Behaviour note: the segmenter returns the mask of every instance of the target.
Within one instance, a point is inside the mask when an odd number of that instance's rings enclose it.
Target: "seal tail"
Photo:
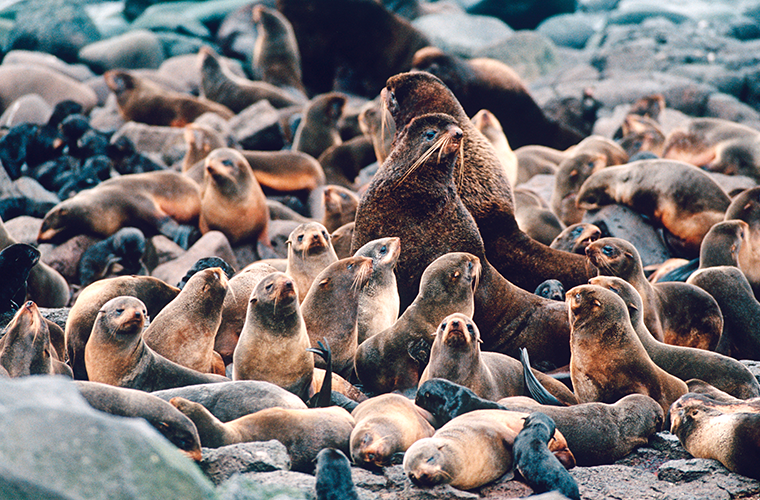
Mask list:
[[[309,399],[307,406],[311,408],[325,408],[332,405],[332,371],[331,350],[327,339],[323,337],[324,345],[322,341],[317,342],[319,348],[307,348],[306,351],[314,353],[322,357],[326,364],[326,368],[323,382],[319,392]]]
[[[520,360],[523,366],[523,376],[526,387],[531,397],[541,404],[553,406],[567,406],[546,390],[531,370],[529,356],[526,348],[520,348]]]

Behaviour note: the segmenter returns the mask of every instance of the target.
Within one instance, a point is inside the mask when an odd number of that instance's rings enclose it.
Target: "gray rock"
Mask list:
[[[454,488],[449,484],[440,485],[430,488],[425,488],[417,487],[407,480],[407,484],[403,492],[398,495],[398,498],[402,498],[406,500],[467,500],[481,498],[476,494]]]
[[[741,175],[728,175],[716,172],[706,172],[722,189],[731,196],[732,196],[744,190],[755,186],[758,183],[753,179],[749,177]]]
[[[5,127],[9,128],[21,123],[31,123],[40,125],[44,125],[48,120],[52,113],[53,107],[37,94],[28,94],[18,98],[10,104],[0,117],[0,127]]]
[[[600,23],[601,19],[597,16],[593,17],[582,13],[576,13],[572,14],[563,14],[551,17],[542,22],[536,29],[536,31],[549,39],[558,46],[571,47],[569,48],[580,49],[584,48],[587,42],[597,31],[597,27]]]
[[[257,102],[243,110],[229,120],[230,127],[235,138],[244,150],[280,150],[284,144],[279,122],[280,114],[267,100]]]
[[[84,82],[96,75],[84,64],[69,64],[54,55],[40,52],[25,50],[12,50],[3,57],[3,64],[36,64],[45,66],[55,70],[80,82]]]
[[[701,459],[694,458],[690,459],[685,459],[668,461],[659,467],[657,474],[659,480],[675,483],[684,482],[691,482],[711,474],[728,474],[727,470],[721,463],[716,460],[710,459]]]
[[[121,2],[99,2],[86,5],[85,10],[91,19],[104,39],[120,35],[129,30],[130,26],[122,14],[123,6]]]
[[[387,491],[392,488],[392,485],[384,474],[370,471],[360,467],[351,467],[352,476],[352,480],[356,487],[375,492],[382,492]]]
[[[760,383],[760,361],[748,360],[741,360],[741,363],[745,365]]]
[[[28,216],[20,216],[9,220],[4,223],[6,229],[9,234],[16,242],[29,244],[33,246],[37,246],[36,239],[42,224],[42,219]]]
[[[212,44],[207,41],[192,36],[188,36],[170,32],[158,32],[156,34],[162,46],[164,55],[168,57],[191,54],[195,55],[203,45],[209,45],[219,53],[222,50],[217,48]]]
[[[218,485],[229,479],[232,475],[250,472],[268,472],[278,470],[290,470],[290,458],[284,445],[277,440],[242,443],[216,448],[202,448],[202,459],[199,465],[202,471],[211,479],[213,483]]]
[[[671,460],[676,460],[692,458],[690,454],[685,450],[676,436],[667,431],[656,433],[656,434],[650,437],[649,444],[652,448],[661,452],[667,456]]]
[[[760,482],[731,472],[716,460],[708,459],[693,459],[677,460],[665,463],[659,469],[657,478],[664,482],[674,483],[682,489],[692,489],[696,491],[704,490],[705,496],[695,493],[695,498],[744,498],[760,493]]]
[[[458,12],[442,12],[421,16],[412,22],[413,26],[427,36],[431,43],[445,51],[463,57],[474,57],[481,49],[499,43],[503,43],[512,36],[513,30],[500,20],[491,17],[470,15]]]
[[[728,95],[723,93],[714,93],[709,96],[705,109],[705,116],[724,119],[760,129],[760,113],[755,109],[741,101],[732,95]]]
[[[71,309],[70,307],[66,307],[62,308],[40,308],[40,311],[43,317],[55,323],[63,329],[65,329],[65,325],[68,318],[69,313]]]
[[[179,127],[167,127],[150,125],[134,122],[126,122],[114,135],[111,140],[112,142],[122,135],[127,136],[135,145],[137,151],[145,154],[156,153],[160,155],[163,163],[169,165],[173,164],[178,156],[181,158],[186,153],[187,149],[184,138],[183,128]]]
[[[90,235],[80,234],[69,239],[59,245],[41,244],[38,247],[41,253],[41,261],[48,265],[57,271],[70,283],[78,283],[78,264],[83,253],[91,246],[101,240]]]
[[[289,485],[283,485],[277,484],[269,485],[265,485],[258,482],[250,475],[237,475],[232,477],[217,489],[219,500],[307,500],[309,497],[306,492],[297,489]]]
[[[19,196],[23,196],[42,202],[57,203],[60,201],[57,195],[47,190],[35,179],[30,177],[23,176],[13,182],[13,188],[17,191]]]
[[[532,31],[517,31],[514,35],[503,41],[484,47],[476,52],[475,57],[488,57],[499,60],[512,67],[522,78],[528,82],[547,74],[557,69],[561,63],[558,59],[556,46],[548,39],[542,35]],[[579,91],[572,95],[580,95]]]
[[[214,489],[195,464],[184,456],[162,436],[143,420],[114,417],[92,409],[81,396],[71,381],[62,377],[37,377],[0,381],[0,413],[3,423],[0,433],[0,454],[4,468],[16,479],[22,479],[60,493],[65,498],[109,499],[118,498],[143,499],[166,498],[213,499]],[[39,498],[33,496],[15,498]]]
[[[200,259],[207,257],[217,257],[221,258],[235,269],[240,269],[227,237],[219,231],[210,231],[205,234],[197,241],[184,253],[176,259],[158,266],[153,270],[152,275],[172,285],[176,286],[189,269]]]
[[[134,30],[121,35],[90,44],[82,48],[79,52],[79,59],[100,72],[118,68],[125,69],[158,68],[164,59],[163,48],[157,35],[148,30]]]

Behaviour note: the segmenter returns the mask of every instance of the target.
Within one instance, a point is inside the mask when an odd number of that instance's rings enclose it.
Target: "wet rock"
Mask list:
[[[280,116],[277,110],[267,101],[263,100],[256,103],[243,110],[234,117],[229,120],[232,133],[243,149],[248,150],[280,150],[284,144],[279,122]]]
[[[432,44],[447,52],[464,57],[472,57],[485,47],[504,42],[512,36],[513,30],[501,21],[492,17],[471,15],[455,12],[443,12],[423,16],[413,21],[412,25],[426,35]]]
[[[82,48],[79,53],[79,59],[100,73],[112,69],[118,68],[123,69],[158,68],[165,58],[162,46],[157,35],[147,30],[133,30],[122,35],[90,44]]]
[[[284,445],[276,440],[271,441],[242,443],[216,448],[202,448],[203,457],[199,465],[202,471],[211,479],[213,483],[218,485],[227,480],[233,475],[251,472],[268,472],[278,470],[290,470],[290,458]]]

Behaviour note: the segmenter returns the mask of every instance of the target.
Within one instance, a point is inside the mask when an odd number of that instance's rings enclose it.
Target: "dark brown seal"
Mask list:
[[[632,326],[625,303],[618,295],[611,291],[595,285],[582,285],[568,290],[567,297],[571,327],[571,350],[570,373],[574,392],[580,402],[596,402],[614,403],[628,394],[637,393],[645,394],[659,403],[665,415],[672,403],[688,391],[686,384],[681,380],[669,374],[652,362]]]
[[[328,148],[343,143],[338,128],[338,122],[342,115],[347,98],[344,94],[336,92],[319,95],[312,99],[306,107],[303,117],[295,133],[292,147],[293,151],[300,151],[308,154],[315,158],[319,158]]]
[[[419,380],[419,385],[432,378],[444,378],[468,388],[480,397],[494,401],[510,396],[526,395],[526,389],[523,376],[523,367],[519,361],[503,354],[491,352],[481,352],[480,347],[481,340],[478,328],[470,318],[460,313],[454,313],[443,319],[436,332],[430,353],[430,360]],[[534,374],[546,389],[564,403],[570,405],[579,402],[562,382],[533,369]]]
[[[342,186],[334,185],[326,185],[323,190],[324,212],[322,223],[330,234],[340,227],[348,223],[355,221],[355,215],[359,202],[359,198],[355,192]]]
[[[111,70],[104,74],[105,81],[109,88],[116,96],[119,112],[125,120],[145,123],[151,125],[183,127],[205,113],[210,112],[215,113],[225,119],[231,118],[235,114],[230,109],[216,102],[200,99],[171,90],[166,89],[151,81],[125,71]]]
[[[756,298],[760,296],[760,259],[756,254],[756,249],[760,248],[760,185],[746,190],[734,197],[725,214],[725,220],[739,219],[750,225],[746,235],[749,240],[749,245],[742,245],[752,247],[752,252],[746,252],[746,248],[739,253],[739,265],[753,289]]]
[[[226,377],[198,372],[175,363],[158,354],[146,345],[141,335],[147,316],[146,306],[140,300],[134,297],[121,296],[110,300],[103,305],[99,312],[86,345],[84,355],[87,372],[90,380],[120,387],[134,388],[149,392],[188,385],[227,381]]]
[[[287,89],[293,89],[305,95],[305,90],[302,82],[301,59],[295,34],[289,21],[278,11],[261,4],[253,6],[252,17],[257,27],[257,36],[253,51],[252,66],[261,72],[263,82]]]
[[[669,344],[713,350],[718,343],[723,327],[721,309],[711,295],[688,283],[669,282],[651,283],[645,277],[639,254],[632,244],[620,238],[602,238],[590,244],[586,249],[586,253],[591,263],[599,269],[601,275],[616,276],[625,280],[633,286],[641,297],[644,307],[643,311],[644,323],[655,338]]]

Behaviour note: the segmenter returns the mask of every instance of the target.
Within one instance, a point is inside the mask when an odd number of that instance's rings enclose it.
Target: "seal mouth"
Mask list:
[[[456,348],[465,346],[469,344],[469,338],[465,333],[460,323],[455,326],[450,324],[448,328],[444,333],[444,344],[449,347]]]

